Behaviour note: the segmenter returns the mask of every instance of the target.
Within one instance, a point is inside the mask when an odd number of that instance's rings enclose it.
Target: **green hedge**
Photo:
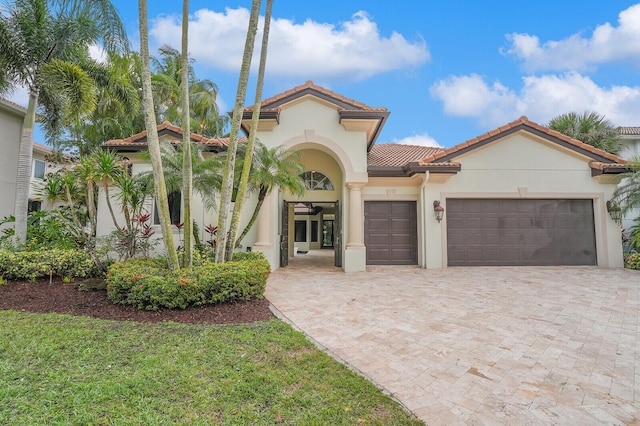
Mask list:
[[[215,263],[210,260],[203,260],[201,264],[174,272],[170,272],[163,261],[153,260],[134,259],[113,264],[107,273],[107,289],[110,300],[115,303],[135,306],[140,309],[156,310],[161,308],[182,309],[192,305],[211,304],[263,298],[270,267],[262,253],[252,253],[247,255],[235,256],[233,261],[225,263]]]
[[[90,256],[86,253],[80,250],[72,249],[53,249],[30,251],[15,251],[7,249],[0,249],[0,276],[5,279],[10,280],[27,280],[34,281],[40,278],[49,277],[50,271],[56,276],[71,278],[81,278],[95,275],[97,273],[95,265]]]
[[[632,253],[625,256],[625,267],[631,269],[636,269],[640,270],[640,253]]]

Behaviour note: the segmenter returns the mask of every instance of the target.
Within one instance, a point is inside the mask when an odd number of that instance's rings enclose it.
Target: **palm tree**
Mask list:
[[[565,135],[615,155],[619,154],[621,148],[619,134],[615,126],[602,115],[595,112],[585,112],[581,115],[575,112],[566,113],[555,117],[549,122],[548,127]]]
[[[104,190],[106,202],[115,227],[120,228],[111,203],[109,188],[111,182],[119,178],[120,175],[124,173],[124,166],[122,157],[112,150],[95,150],[91,156],[91,160],[93,164],[96,182],[100,183],[100,185]]]
[[[223,131],[228,121],[227,115],[221,115],[217,104],[218,88],[210,79],[197,79],[192,65],[193,59],[187,58],[186,78],[182,73],[182,59],[179,51],[168,45],[164,45],[159,49],[160,57],[151,59],[153,67],[152,83],[158,116],[160,121],[169,121],[178,126],[184,128],[184,120],[181,113],[181,83],[185,78],[188,82],[190,116],[192,128],[197,128],[200,135],[211,138],[222,136]]]
[[[223,182],[221,191],[215,259],[216,262],[224,262],[226,258],[227,241],[231,223],[229,215],[230,211],[234,182],[234,171],[238,141],[238,134],[243,114],[251,62],[257,29],[261,0],[252,0],[252,5],[243,56],[235,102],[233,110],[227,157],[223,173]]]
[[[115,8],[108,0],[15,0],[0,16],[0,91],[10,91],[17,86],[26,86],[29,91],[29,99],[21,135],[17,182],[15,211],[16,221],[15,230],[16,242],[26,242],[27,213],[32,151],[32,138],[39,102],[49,123],[47,130],[53,130],[64,119],[71,117],[80,117],[92,111],[95,106],[96,99],[93,87],[88,88],[89,77],[74,61],[88,57],[87,45],[101,42],[107,51],[125,51],[129,47],[126,33]]]
[[[192,179],[194,191],[198,193],[204,202],[204,206],[208,209],[217,209],[218,195],[222,180],[221,171],[223,167],[224,155],[204,155],[204,147],[200,144],[194,144],[191,149]],[[166,142],[161,144],[162,160],[166,184],[168,192],[172,192],[179,191],[183,186],[183,178],[182,169],[184,153],[181,146],[176,148],[170,143]]]
[[[247,147],[245,154],[242,172],[230,225],[229,237],[226,250],[226,260],[230,261],[232,257],[238,229],[244,202],[244,196],[247,190],[251,168],[254,145],[255,144],[261,106],[261,101],[264,82],[264,76],[266,65],[269,32],[272,10],[273,0],[267,0],[262,40],[261,53],[255,98],[254,107]]]
[[[193,197],[193,172],[191,150],[191,141],[189,97],[189,71],[188,38],[189,0],[183,0],[182,21],[182,36],[181,77],[181,100],[183,133],[182,148],[183,155],[182,174],[182,179],[184,238],[184,246],[183,267],[191,266],[193,258],[192,254],[193,244],[192,199]]]
[[[91,157],[81,157],[73,171],[78,177],[82,187],[84,188],[84,193],[88,217],[90,228],[89,237],[96,237],[97,220],[96,185],[96,165]]]
[[[96,83],[97,99],[96,107],[90,116],[79,122],[74,122],[64,128],[64,134],[51,142],[57,149],[76,152],[80,157],[89,155],[107,140],[123,138],[141,131],[144,127],[144,121],[140,107],[139,91],[140,87],[140,63],[138,55],[134,53],[120,55],[110,52],[105,63],[93,61],[87,62],[83,67]]]
[[[258,191],[257,202],[252,215],[248,223],[238,238],[235,245],[238,246],[254,224],[256,220],[265,198],[271,193],[273,189],[279,188],[292,194],[298,196],[304,195],[305,191],[304,181],[299,177],[304,171],[304,167],[300,162],[299,154],[297,151],[287,150],[282,146],[270,149],[258,142],[256,145],[254,159],[251,171],[251,184]]]
[[[218,91],[218,87],[210,80],[204,79],[193,82],[190,87],[190,109],[192,124],[192,128],[197,128],[197,133],[208,138],[215,138],[222,137],[229,121],[229,117],[225,114],[221,114],[217,103]]]
[[[161,152],[154,109],[154,103],[151,82],[151,72],[149,62],[148,33],[148,24],[146,0],[139,0],[140,51],[143,100],[142,105],[144,109],[148,148],[151,157],[151,161],[154,178],[154,184],[156,200],[165,249],[167,252],[169,268],[174,271],[180,268],[179,262],[171,228],[167,189],[165,184],[161,156]]]

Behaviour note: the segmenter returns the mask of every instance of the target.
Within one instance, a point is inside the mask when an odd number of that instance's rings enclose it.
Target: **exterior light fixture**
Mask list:
[[[438,223],[440,223],[443,218],[445,209],[441,205],[440,200],[436,200],[433,202],[435,217]]]
[[[613,220],[618,224],[620,225],[621,224],[622,216],[622,211],[620,207],[615,201],[611,200],[606,202],[607,211],[612,219]]]

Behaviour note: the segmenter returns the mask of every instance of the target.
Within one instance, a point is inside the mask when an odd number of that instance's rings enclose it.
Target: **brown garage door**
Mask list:
[[[593,206],[592,200],[570,199],[571,200],[529,199],[447,199],[446,205],[447,225],[448,266],[501,265],[596,265],[596,248]]]
[[[365,240],[367,260],[367,264],[374,265],[410,265],[417,264],[417,213],[416,202],[406,201],[392,201],[390,202],[365,202]]]

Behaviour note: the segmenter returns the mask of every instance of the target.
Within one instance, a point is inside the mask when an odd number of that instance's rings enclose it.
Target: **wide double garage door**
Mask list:
[[[447,253],[449,266],[479,266],[560,265],[597,265],[593,201],[584,199],[446,199],[447,229]]]
[[[365,240],[367,264],[372,265],[417,265],[417,209],[416,202],[408,201],[368,201],[364,203],[365,217]]]

